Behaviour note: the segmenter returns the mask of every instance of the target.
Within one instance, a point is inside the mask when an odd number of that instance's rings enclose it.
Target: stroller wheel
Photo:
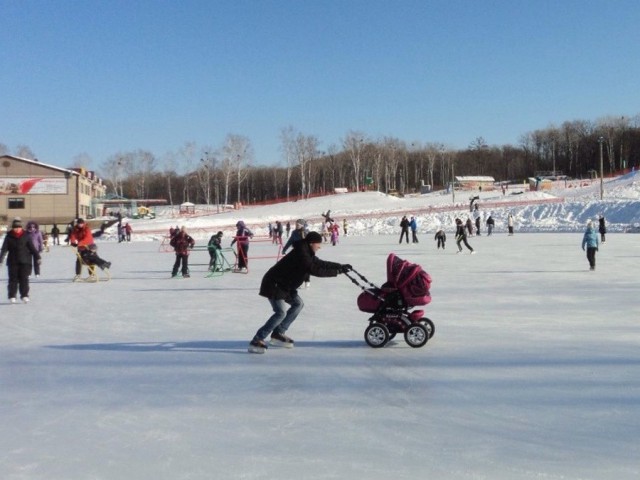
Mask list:
[[[429,339],[432,338],[435,332],[435,327],[434,323],[428,318],[424,317],[423,318],[419,320],[419,323],[423,324],[425,327],[429,335]]]
[[[424,346],[427,342],[429,338],[429,333],[424,325],[420,323],[416,323],[408,327],[404,334],[405,340],[408,345],[414,348],[418,348]]]
[[[375,348],[380,348],[384,346],[389,340],[389,336],[390,336],[388,328],[383,324],[374,322],[369,324],[365,331],[364,336],[366,342],[370,347]]]

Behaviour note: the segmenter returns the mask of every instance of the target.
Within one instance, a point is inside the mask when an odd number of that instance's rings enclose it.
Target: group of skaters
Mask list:
[[[40,277],[43,252],[47,251],[46,238],[35,221],[28,221],[24,227],[21,217],[16,217],[12,220],[11,227],[4,238],[0,252],[0,265],[6,260],[8,272],[8,283],[7,290],[9,303],[17,303],[18,293],[23,303],[29,303],[30,285],[29,281],[32,273],[36,278]],[[74,282],[79,279],[82,265],[91,266],[96,266],[104,270],[110,268],[111,263],[99,257],[90,227],[80,217],[73,224],[68,236],[68,241],[72,246],[77,248],[78,256],[76,261]],[[59,245],[59,230],[55,224],[52,233],[55,245]],[[54,229],[57,233],[53,235]]]

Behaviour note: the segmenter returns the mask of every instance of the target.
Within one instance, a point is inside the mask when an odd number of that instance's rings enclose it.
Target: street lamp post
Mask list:
[[[603,184],[603,147],[604,137],[602,136],[601,135],[598,139],[599,144],[600,148],[600,199],[603,200],[604,189]]]

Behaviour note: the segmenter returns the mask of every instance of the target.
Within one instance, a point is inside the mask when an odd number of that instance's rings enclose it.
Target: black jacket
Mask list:
[[[272,299],[285,300],[289,300],[304,281],[306,274],[310,274],[319,277],[336,277],[340,272],[341,264],[332,262],[324,261],[316,257],[309,244],[303,241],[295,248],[267,271],[262,280],[259,295]]]
[[[14,230],[10,230],[6,235],[0,252],[0,262],[4,261],[6,255],[7,257],[7,265],[9,266],[15,264],[17,265],[22,264],[31,265],[33,257],[39,260],[40,256],[38,251],[31,241],[29,236],[26,231],[22,230],[22,235],[17,235]]]

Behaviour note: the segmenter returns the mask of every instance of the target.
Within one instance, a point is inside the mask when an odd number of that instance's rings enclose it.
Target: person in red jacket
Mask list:
[[[94,242],[94,238],[89,227],[82,218],[79,218],[76,223],[69,236],[70,244],[77,248],[79,254],[83,261],[89,265],[97,265],[100,269],[110,268],[111,262],[106,261],[99,257],[96,252],[97,248]],[[76,259],[75,274],[74,280],[78,280],[80,277],[82,264],[79,259]]]
[[[7,256],[8,278],[9,276],[8,289],[8,298],[11,303],[16,303],[16,296],[19,291],[22,300],[25,304],[29,302],[29,277],[32,267],[32,258],[36,259],[36,262],[40,263],[40,255],[23,228],[21,218],[17,217],[12,222],[11,229],[6,235],[0,250],[0,265]]]

